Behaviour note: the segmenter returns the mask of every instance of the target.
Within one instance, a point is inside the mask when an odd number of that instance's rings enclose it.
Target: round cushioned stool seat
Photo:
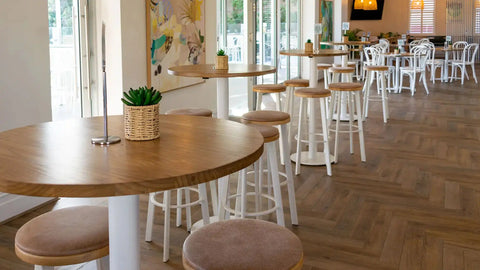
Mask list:
[[[355,72],[355,68],[351,67],[332,67],[328,70],[331,72],[336,73],[353,73]]]
[[[387,66],[370,66],[368,65],[364,67],[364,70],[377,71],[388,71],[389,67]]]
[[[286,91],[286,86],[281,84],[262,84],[258,85],[254,85],[251,89],[255,92],[268,93],[277,93]]]
[[[280,125],[285,124],[290,122],[290,115],[287,113],[276,111],[265,110],[261,110],[259,111],[252,111],[244,114],[242,117],[241,121],[244,123],[262,124],[273,125]]]
[[[329,84],[329,90],[334,91],[361,91],[363,88],[363,84],[359,83],[353,83],[346,82],[342,83],[335,83]]]
[[[322,88],[302,88],[295,91],[295,95],[299,97],[312,98],[322,98],[331,96],[331,92]]]
[[[347,67],[351,67],[355,68],[356,66],[356,62],[352,62],[351,61],[347,62]],[[333,64],[333,67],[342,67],[342,64]]]
[[[31,220],[22,226],[17,232],[15,240],[15,250],[18,257],[28,263],[42,265],[63,265],[80,263],[100,258],[108,255],[109,249],[108,214],[108,208],[97,206],[80,206],[61,209],[46,213]],[[63,262],[57,257],[69,257]],[[47,257],[54,257],[50,263]],[[81,255],[76,258],[75,255]]]
[[[303,79],[292,79],[290,80],[285,80],[284,83],[285,86],[300,87],[308,87],[309,85],[309,80]]]
[[[328,70],[331,66],[332,68],[332,64],[325,63],[321,63],[317,65],[317,69],[320,70]]]
[[[248,124],[248,123],[244,125],[246,125],[250,127],[252,127],[256,129],[261,133],[264,138],[264,143],[266,143],[274,141],[278,139],[279,137],[279,133],[278,129],[272,126],[264,125],[252,124]]]
[[[236,219],[226,221],[216,222],[203,227],[194,233],[188,236],[183,245],[183,264],[186,269],[204,269],[215,270],[224,269],[235,270],[246,269],[253,270],[257,269],[268,270],[301,269],[303,262],[303,251],[301,243],[298,237],[293,233],[287,229],[276,224],[260,220],[250,219]]]
[[[185,108],[181,109],[173,109],[166,112],[165,114],[170,115],[185,115],[198,116],[211,117],[212,115],[212,111],[208,109],[196,108]]]

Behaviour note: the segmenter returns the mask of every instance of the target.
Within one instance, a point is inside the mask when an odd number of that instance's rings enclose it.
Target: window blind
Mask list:
[[[475,10],[475,32],[476,34],[480,34],[480,7],[477,7]]]
[[[435,0],[424,0],[424,9],[410,9],[410,33],[417,34],[434,34],[435,18]],[[410,0],[410,8],[411,4],[412,0]]]

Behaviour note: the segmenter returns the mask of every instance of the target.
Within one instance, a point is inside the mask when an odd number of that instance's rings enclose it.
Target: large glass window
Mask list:
[[[435,0],[424,0],[424,5],[423,9],[414,9],[410,8],[410,29],[410,33],[415,34],[434,34],[435,18]],[[410,6],[411,8],[411,4],[412,0],[410,0]]]

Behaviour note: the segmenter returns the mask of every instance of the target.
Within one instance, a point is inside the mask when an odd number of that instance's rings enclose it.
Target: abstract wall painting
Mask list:
[[[147,36],[147,84],[154,87],[162,92],[168,91],[203,82],[201,78],[191,78],[169,75],[168,70],[170,66],[205,64],[205,0],[146,0]]]

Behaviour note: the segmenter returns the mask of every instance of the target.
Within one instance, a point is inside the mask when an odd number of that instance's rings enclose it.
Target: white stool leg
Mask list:
[[[150,242],[152,241],[152,231],[154,220],[155,206],[152,202],[153,196],[155,196],[155,193],[150,193],[149,195],[148,206],[147,215],[146,228],[145,241]]]
[[[247,201],[247,193],[246,174],[246,169],[242,169],[239,174],[240,174],[240,182],[237,184],[241,187],[240,189],[241,199],[240,216],[242,219],[245,218],[246,213]]]
[[[326,106],[325,102],[326,98],[320,98],[321,119],[322,123],[322,128],[324,144],[324,152],[325,160],[327,171],[327,175],[331,176],[332,175],[330,158],[329,141],[329,135],[326,116],[327,115]]]
[[[163,258],[163,262],[167,262],[169,259],[169,251],[170,233],[169,235],[170,227],[170,216],[171,192],[170,190],[166,190],[165,192],[164,190],[164,203],[165,207],[164,218],[164,237]]]
[[[385,83],[385,73],[383,72],[379,72],[380,74],[381,86],[382,104],[383,113],[384,123],[387,123],[388,115],[388,106],[387,101],[388,103]]]
[[[352,97],[353,93],[349,92],[345,94],[347,95],[346,96],[348,105],[349,117],[349,129],[350,149],[350,153],[352,154],[354,153],[353,144],[353,130],[354,114],[355,110],[354,109]],[[360,117],[358,122],[362,122]]]
[[[340,92],[336,92],[336,96],[337,112],[337,116],[335,134],[334,153],[334,162],[337,163],[338,161],[338,135],[339,131],[340,115],[340,110],[342,99],[342,93]]]
[[[225,208],[227,196],[228,184],[229,180],[229,176],[224,176],[218,180],[218,195],[219,199],[218,210],[218,219],[221,220],[225,220]]]
[[[271,142],[266,144],[265,145],[267,149],[268,162],[270,170],[270,173],[272,177],[272,182],[275,201],[277,208],[276,212],[277,216],[277,224],[285,227],[284,215],[283,211],[282,198],[281,194],[279,177],[278,170],[278,165],[277,161],[276,150],[274,142]]]
[[[261,188],[259,180],[259,160],[261,160],[261,157],[260,159],[254,162],[254,181],[255,201],[255,211],[258,212],[259,212],[262,207],[261,206]],[[257,216],[256,219],[260,219],[260,216]]]
[[[241,205],[243,204],[242,199],[244,197],[240,196],[236,196],[235,199],[235,216],[239,216],[240,215],[236,215],[241,212]],[[236,194],[243,194],[242,191],[242,185],[243,169],[238,173],[237,184],[237,189]],[[228,201],[228,198],[227,199]]]
[[[364,141],[363,126],[363,121],[357,121],[358,123],[359,143],[360,144],[361,160],[362,162],[366,162],[366,158]],[[360,117],[360,110],[361,112],[360,105],[360,99],[358,94],[356,95],[355,96],[356,106],[356,111],[357,117]]]
[[[261,110],[262,98],[263,94],[259,92],[257,92],[257,102],[255,110]]]
[[[96,260],[96,264],[97,270],[108,270],[110,269],[109,264],[109,255],[105,256]]]
[[[218,211],[219,207],[218,202],[217,184],[217,180],[210,181],[211,200],[213,212],[214,216],[218,216]]]
[[[34,268],[34,270],[54,270],[54,267],[52,266],[45,266],[35,265]]]
[[[301,132],[303,121],[303,116],[304,98],[300,98],[299,118],[298,121],[297,139],[296,160],[296,165],[295,174],[298,175],[300,174],[301,156]]]
[[[190,232],[191,230],[192,223],[191,216],[191,208],[192,207],[188,206],[186,208],[186,213],[187,231]],[[190,203],[190,190],[187,188],[184,189],[185,195],[185,203],[188,204]]]
[[[328,71],[327,69],[324,69],[324,89],[328,89],[329,82],[329,78]]]
[[[176,226],[179,227],[181,226],[182,222],[182,209],[181,207],[177,207],[176,212]],[[177,188],[177,206],[180,206],[182,203],[182,196],[183,188],[179,188],[178,190]]]
[[[279,93],[281,92],[277,93],[277,98],[276,107],[277,111],[282,111],[281,100],[281,93]]]
[[[287,185],[289,201],[289,204],[291,216],[291,220],[293,225],[298,225],[298,219],[296,202],[295,195],[295,191],[292,170],[292,168],[290,160],[286,160],[285,165],[285,171],[287,178]],[[286,137],[284,136],[280,144],[284,144],[283,150],[284,152],[284,156],[289,156],[290,150],[289,143]],[[284,125],[281,125],[281,131],[286,132],[286,124],[282,124]]]
[[[208,201],[206,184],[204,183],[198,185],[199,193],[199,197],[201,201],[201,207],[202,217],[204,225],[207,224],[209,224],[209,220]]]
[[[364,122],[367,116],[368,118],[368,105],[369,101],[370,85],[370,79],[371,73],[368,69],[367,71],[366,78],[364,86],[364,93],[363,112],[363,120]]]

